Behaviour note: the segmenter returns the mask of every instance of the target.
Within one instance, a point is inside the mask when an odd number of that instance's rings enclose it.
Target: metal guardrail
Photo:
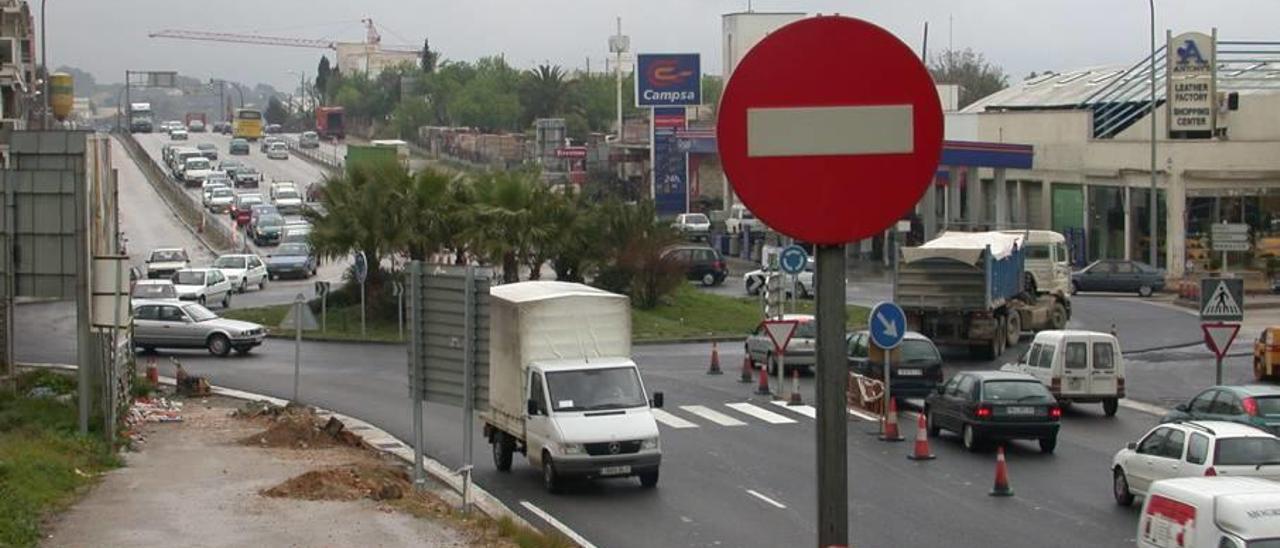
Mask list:
[[[292,153],[332,171],[339,171],[343,170],[343,159],[338,155],[336,151],[332,153],[327,153],[323,151],[324,145],[314,149],[304,149],[299,146],[299,140],[295,138],[285,138],[284,141],[288,146]]]
[[[231,229],[219,222],[197,201],[172,179],[161,165],[145,151],[130,132],[116,132],[116,136],[148,181],[179,219],[186,224],[211,251],[218,253],[233,250],[234,235]]]

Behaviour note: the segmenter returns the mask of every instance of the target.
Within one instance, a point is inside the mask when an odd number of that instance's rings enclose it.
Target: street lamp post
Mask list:
[[[43,92],[43,97],[40,103],[41,107],[41,125],[42,129],[49,129],[48,119],[49,115],[50,86],[49,81],[49,71],[47,61],[46,32],[46,0],[41,0],[41,13],[40,17],[41,21],[40,37],[41,41],[41,62],[43,74],[42,88]]]
[[[1150,249],[1149,254],[1151,267],[1158,268],[1158,213],[1156,159],[1157,155],[1156,144],[1157,133],[1155,112],[1156,104],[1156,55],[1155,0],[1149,0],[1150,26],[1150,72],[1149,77],[1150,89],[1149,106],[1150,128],[1150,179],[1149,214],[1149,241]]]

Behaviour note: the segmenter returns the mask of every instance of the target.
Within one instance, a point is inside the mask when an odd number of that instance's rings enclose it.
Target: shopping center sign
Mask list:
[[[1170,138],[1212,138],[1216,128],[1216,29],[1212,35],[1196,32],[1189,32],[1174,36],[1167,34],[1166,62],[1167,80],[1167,125]]]

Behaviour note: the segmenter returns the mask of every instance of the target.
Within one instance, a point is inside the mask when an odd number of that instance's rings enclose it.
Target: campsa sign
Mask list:
[[[1170,138],[1212,138],[1216,129],[1216,30],[1213,35],[1196,32],[1189,32],[1173,36],[1169,34],[1167,38],[1167,125]]]
[[[641,107],[696,106],[701,104],[701,75],[699,54],[638,54],[636,66],[636,106]]]

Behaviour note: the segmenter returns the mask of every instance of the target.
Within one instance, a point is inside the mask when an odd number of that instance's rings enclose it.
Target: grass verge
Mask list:
[[[119,464],[107,445],[97,436],[78,435],[76,408],[71,400],[52,397],[31,398],[3,392],[0,396],[0,546],[33,546],[40,540],[40,522],[45,515],[63,508],[73,500],[78,490],[92,482],[98,474]],[[18,380],[18,394],[28,394],[35,387],[45,387],[56,394],[72,394],[75,389],[74,380],[48,371],[37,371],[21,375]]]
[[[314,339],[354,341],[401,342],[397,320],[385,321],[372,316],[366,316],[366,335],[361,334],[360,306],[339,307],[330,306],[327,311],[327,319],[324,326],[325,330],[304,330],[303,339]],[[272,335],[291,337],[294,333],[293,328],[283,328],[279,326],[292,306],[288,304],[262,307],[227,310],[222,316],[232,319],[247,321],[260,324],[266,327]],[[321,314],[316,313],[317,323],[322,321]]]
[[[632,309],[632,328],[634,341],[682,339],[712,337],[745,336],[754,330],[763,317],[759,298],[727,297],[698,290],[689,285],[683,285],[661,305],[651,310]],[[847,323],[850,328],[863,326],[868,312],[866,308],[849,304],[847,308]],[[811,299],[796,302],[796,313],[813,314],[815,304]]]

